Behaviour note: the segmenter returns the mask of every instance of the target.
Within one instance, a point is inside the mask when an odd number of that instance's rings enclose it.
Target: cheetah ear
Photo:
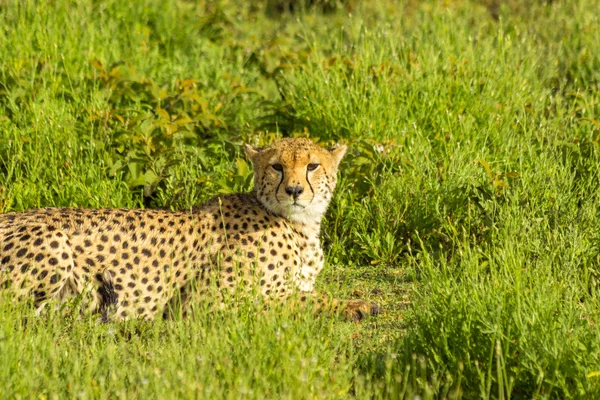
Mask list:
[[[346,153],[347,149],[347,145],[338,145],[327,149],[332,157],[334,162],[336,166],[337,167],[343,158]]]
[[[250,161],[254,162],[257,156],[262,150],[262,149],[246,144],[244,144],[244,151],[246,156]]]

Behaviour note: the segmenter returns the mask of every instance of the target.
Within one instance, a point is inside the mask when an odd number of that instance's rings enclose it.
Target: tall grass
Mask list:
[[[3,397],[114,397],[297,398],[395,398],[419,395],[423,398],[594,398],[600,389],[600,341],[598,334],[599,227],[600,36],[597,0],[538,2],[413,1],[397,2],[239,2],[228,0],[192,2],[147,0],[140,2],[4,2],[0,12],[0,212],[47,206],[188,208],[216,194],[250,189],[251,171],[239,152],[242,141],[261,145],[281,136],[308,136],[323,143],[344,142],[352,148],[341,168],[340,182],[324,228],[328,264],[319,282],[320,289],[340,297],[365,297],[381,304],[385,314],[358,324],[279,309],[263,313],[252,303],[217,312],[202,309],[190,319],[105,325],[62,311],[37,319],[27,307],[4,301],[0,307],[0,388]]]

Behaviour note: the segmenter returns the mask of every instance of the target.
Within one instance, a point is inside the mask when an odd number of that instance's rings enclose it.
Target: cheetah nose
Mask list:
[[[302,186],[298,185],[296,186],[292,186],[286,187],[285,191],[286,191],[287,194],[294,197],[294,199],[296,199],[302,194],[304,190]]]

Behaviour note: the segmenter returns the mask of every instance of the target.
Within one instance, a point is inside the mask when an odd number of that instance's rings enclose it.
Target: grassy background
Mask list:
[[[309,136],[323,143],[344,142],[351,147],[324,230],[328,265],[319,280],[320,289],[341,297],[363,297],[380,303],[386,314],[359,324],[283,310],[261,313],[252,302],[217,314],[199,308],[192,319],[102,325],[61,312],[41,318],[5,299],[0,306],[0,397],[61,397],[348,398],[449,397],[592,398],[600,393],[600,292],[599,148],[600,144],[600,19],[598,0],[552,1],[386,1],[260,1],[7,1],[0,2],[0,213],[44,206],[187,208],[218,194],[250,189],[251,169],[240,153],[241,143],[263,144],[282,136]]]

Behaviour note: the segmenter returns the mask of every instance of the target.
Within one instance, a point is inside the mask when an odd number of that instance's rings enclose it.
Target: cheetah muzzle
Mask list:
[[[324,258],[320,240],[321,221],[331,200],[337,181],[338,166],[346,151],[345,145],[325,150],[306,139],[283,139],[264,149],[245,146],[245,151],[254,168],[254,192],[218,197],[200,206],[184,212],[157,210],[52,208],[0,215],[0,287],[15,291],[18,297],[32,296],[37,307],[42,307],[50,300],[61,302],[75,296],[84,296],[87,310],[101,314],[103,320],[139,317],[150,319],[162,314],[175,296],[181,298],[184,310],[190,298],[189,294],[192,283],[200,288],[215,284],[220,292],[234,291],[241,287],[255,287],[267,299],[285,299],[298,291],[304,303],[309,298],[318,309],[338,310],[353,320],[379,313],[378,305],[360,300],[342,301],[329,299],[314,292],[315,279],[323,267]]]

